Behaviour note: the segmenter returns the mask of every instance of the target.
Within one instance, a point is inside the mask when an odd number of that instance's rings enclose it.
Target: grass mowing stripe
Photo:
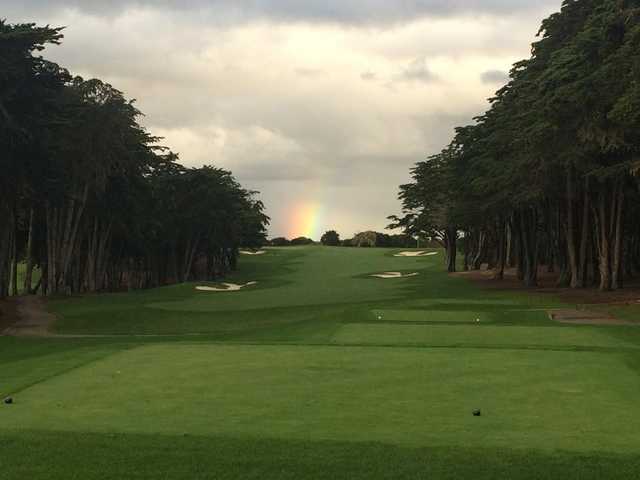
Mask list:
[[[498,478],[529,480],[559,479],[574,480],[633,479],[640,468],[640,456],[607,454],[596,452],[583,453],[557,452],[551,453],[518,449],[466,448],[462,447],[408,448],[372,442],[326,442],[241,439],[218,437],[145,435],[107,435],[33,431],[20,434],[0,434],[3,450],[0,462],[3,480],[49,480],[53,478],[96,480],[105,478],[195,480],[300,480],[311,480],[331,478],[355,480],[377,478],[419,479],[430,478],[457,480],[463,478],[478,480],[494,480]]]
[[[337,343],[363,343],[409,345],[419,344],[426,345],[511,345],[515,347],[537,346],[570,347],[615,347],[638,348],[632,341],[625,341],[611,336],[603,329],[590,329],[586,327],[532,327],[528,326],[462,325],[443,325],[437,324],[427,325],[385,324],[381,323],[375,324],[344,324],[332,339]]]
[[[21,391],[26,387],[44,381],[57,375],[61,372],[67,372],[78,366],[121,350],[123,346],[107,342],[84,340],[51,339],[0,337],[0,396]]]

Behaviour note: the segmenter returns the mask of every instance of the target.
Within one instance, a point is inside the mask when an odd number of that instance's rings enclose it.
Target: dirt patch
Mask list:
[[[595,312],[583,310],[562,309],[549,311],[549,316],[551,320],[564,324],[585,325],[638,325],[633,323],[617,319],[605,312]]]
[[[515,269],[506,270],[502,280],[497,279],[494,271],[485,269],[485,270],[454,273],[449,275],[460,278],[467,278],[483,288],[511,291],[524,291],[532,294],[551,295],[566,303],[578,305],[640,305],[640,282],[626,284],[624,289],[612,292],[602,292],[596,288],[574,289],[557,287],[558,274],[548,272],[546,268],[541,268],[538,275],[539,286],[535,288],[528,288],[523,286],[521,281],[517,277],[517,273]]]
[[[628,283],[624,289],[612,292],[603,292],[596,288],[575,289],[557,287],[558,273],[548,272],[547,268],[539,269],[539,286],[535,288],[525,288],[517,277],[516,269],[507,269],[502,280],[496,278],[496,273],[485,266],[479,271],[460,272],[449,275],[460,278],[466,278],[482,288],[503,291],[516,291],[533,295],[550,296],[557,300],[570,305],[576,305],[577,309],[565,311],[566,315],[559,311],[549,312],[550,318],[561,323],[593,325],[637,325],[635,323],[619,319],[601,307],[632,306],[640,308],[640,282]],[[595,310],[589,311],[590,307]]]
[[[18,318],[16,310],[16,305],[14,300],[4,300],[0,302],[0,334],[5,330],[17,322]]]
[[[51,336],[50,329],[56,319],[54,315],[46,311],[45,305],[45,301],[42,297],[34,296],[23,296],[10,300],[14,307],[14,317],[15,321],[5,329],[2,333],[9,336]]]
[[[594,288],[577,290],[567,289],[562,289],[559,293],[559,298],[569,303],[573,303],[585,305],[636,305],[640,306],[640,285],[636,283],[625,286],[626,287],[620,290],[609,292],[603,292]]]
[[[538,273],[538,279],[539,287],[535,289],[530,289],[523,286],[521,281],[517,277],[517,269],[507,269],[505,270],[503,279],[498,279],[496,271],[488,269],[486,265],[482,265],[484,266],[479,270],[460,272],[449,274],[454,277],[465,278],[478,283],[483,287],[508,290],[552,291],[557,292],[556,286],[558,279],[558,274],[548,272],[546,268],[541,268]]]

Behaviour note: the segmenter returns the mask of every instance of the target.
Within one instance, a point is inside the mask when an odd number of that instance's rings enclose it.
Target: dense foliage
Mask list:
[[[412,248],[418,246],[419,242],[417,239],[409,235],[399,234],[401,235],[390,235],[379,232],[371,231],[364,232],[360,232],[349,239],[345,239],[340,242],[340,246],[347,247],[374,248]]]
[[[316,242],[310,238],[306,238],[308,237],[301,236],[293,239],[290,241],[290,245],[293,246],[303,246],[312,245]]]
[[[185,281],[194,278],[211,279],[235,267],[239,246],[258,246],[264,242],[268,219],[255,193],[242,188],[229,172],[213,167],[191,169],[181,166],[176,155],[157,145],[158,139],[150,136],[138,122],[140,111],[121,92],[99,80],[85,80],[44,59],[40,54],[47,44],[59,44],[63,30],[29,24],[10,25],[0,20],[0,142],[2,146],[0,186],[0,298],[23,288],[17,284],[17,265],[26,262],[25,290],[50,295],[66,293],[143,288]],[[32,286],[35,268],[41,271],[41,282]]]
[[[544,21],[530,59],[517,63],[512,69],[509,83],[491,99],[491,108],[472,125],[457,129],[453,142],[440,153],[419,164],[412,170],[413,182],[402,186],[400,196],[404,205],[404,216],[393,219],[395,227],[441,239],[448,250],[449,270],[455,270],[456,249],[462,244],[465,268],[476,269],[487,262],[501,279],[506,267],[515,267],[526,286],[536,286],[541,265],[559,271],[559,284],[576,288],[597,285],[603,290],[616,289],[640,271],[640,201],[638,175],[640,168],[640,0],[565,0],[560,11]]]
[[[341,244],[340,236],[335,230],[331,230],[323,234],[321,238],[321,243],[326,246],[340,246]]]

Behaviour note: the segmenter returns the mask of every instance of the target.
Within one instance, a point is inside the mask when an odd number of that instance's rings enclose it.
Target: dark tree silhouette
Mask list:
[[[619,289],[626,278],[637,276],[640,269],[640,203],[638,174],[640,166],[640,88],[637,81],[640,70],[640,9],[637,2],[566,0],[560,12],[543,21],[538,42],[534,44],[531,58],[513,65],[509,82],[491,100],[491,108],[472,125],[457,129],[453,142],[442,152],[417,165],[412,172],[414,182],[400,187],[404,215],[392,218],[394,227],[401,227],[411,235],[420,234],[439,239],[447,249],[449,269],[454,270],[457,245],[464,247],[464,268],[478,268],[486,262],[501,279],[506,267],[515,267],[525,286],[536,286],[540,267],[559,271],[559,284],[576,288],[596,285],[602,290]]]
[[[327,231],[321,238],[321,242],[323,245],[330,246],[340,246],[341,243],[339,234],[334,230],[330,230],[332,231]]]
[[[0,298],[18,292],[22,286],[28,292],[50,295],[153,287],[197,278],[213,279],[236,267],[239,246],[258,247],[264,244],[269,220],[256,193],[243,189],[229,172],[209,166],[188,170],[178,163],[178,156],[157,145],[160,140],[148,134],[138,122],[141,113],[120,91],[97,79],[74,78],[64,69],[42,58],[39,54],[47,44],[60,44],[63,29],[37,27],[32,24],[10,25],[0,20],[0,140],[4,148],[0,163],[3,173],[0,177]],[[17,268],[20,261],[26,263],[25,285],[17,285]],[[33,286],[34,269],[41,270],[41,281]]]

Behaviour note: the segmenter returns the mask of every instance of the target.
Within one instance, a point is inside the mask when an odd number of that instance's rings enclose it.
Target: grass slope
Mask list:
[[[201,479],[290,478],[514,478],[632,478],[640,465],[640,376],[640,332],[634,327],[565,326],[550,322],[543,309],[559,304],[552,299],[478,289],[464,280],[445,276],[439,257],[395,258],[391,250],[310,248],[272,249],[267,256],[243,258],[240,271],[229,281],[258,281],[256,288],[230,293],[201,293],[190,284],[131,294],[92,296],[54,302],[50,307],[61,317],[56,331],[67,334],[108,335],[100,338],[0,339],[0,395],[14,395],[16,405],[0,407],[0,478],[66,479],[143,478]],[[370,274],[385,271],[419,272],[420,276],[397,280],[373,279]],[[474,408],[482,408],[482,418],[470,415]]]

